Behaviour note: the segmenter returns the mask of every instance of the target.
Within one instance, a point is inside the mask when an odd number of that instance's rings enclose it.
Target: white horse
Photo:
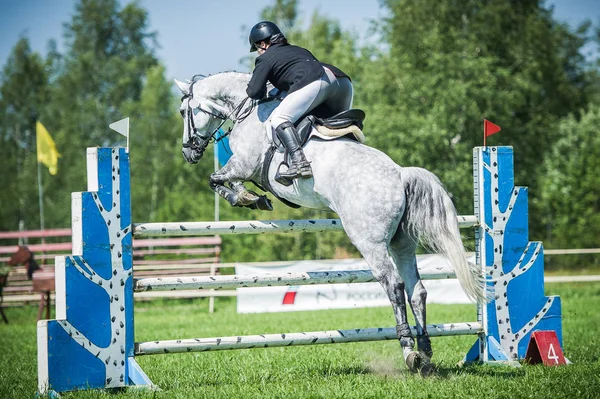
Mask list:
[[[419,240],[434,252],[446,254],[466,294],[476,301],[486,301],[481,269],[467,262],[459,230],[456,211],[451,199],[437,177],[425,169],[413,167],[401,167],[381,151],[347,138],[342,138],[330,141],[312,137],[303,148],[312,167],[314,178],[294,180],[292,185],[285,186],[275,181],[276,170],[283,160],[283,153],[275,152],[273,161],[265,168],[264,159],[273,142],[268,121],[269,115],[278,104],[278,100],[259,102],[248,100],[245,90],[251,75],[235,72],[225,72],[187,83],[175,81],[183,94],[180,111],[184,120],[183,143],[183,156],[190,163],[198,162],[207,146],[224,120],[230,118],[236,123],[230,134],[230,144],[233,154],[225,166],[210,176],[210,186],[233,205],[244,206],[258,199],[244,192],[241,182],[254,181],[280,198],[305,207],[336,212],[348,236],[370,266],[373,274],[383,287],[391,303],[397,324],[397,333],[406,363],[411,371],[427,374],[433,370],[430,360],[433,354],[426,326],[426,291],[421,281],[417,267],[415,251]],[[416,323],[418,352],[407,320],[406,297],[412,309]]]

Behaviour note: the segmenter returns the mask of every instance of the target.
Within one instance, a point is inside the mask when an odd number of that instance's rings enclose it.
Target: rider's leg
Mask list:
[[[284,172],[280,172],[280,176],[289,180],[301,177],[312,177],[312,170],[309,163],[306,159],[297,139],[296,130],[293,124],[309,111],[326,100],[328,96],[332,94],[332,86],[328,75],[324,74],[322,78],[307,85],[287,95],[282,102],[273,112],[271,116],[271,123],[279,137],[291,156],[292,164],[288,170]]]
[[[299,144],[298,139],[294,125],[290,122],[287,121],[276,127],[276,133],[290,154],[292,163],[286,172],[280,172],[280,176],[286,179],[295,179],[300,177],[307,178],[312,176],[312,170],[309,163],[306,159],[303,150]]]

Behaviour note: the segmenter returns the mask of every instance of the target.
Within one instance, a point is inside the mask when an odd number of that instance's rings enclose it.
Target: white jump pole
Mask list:
[[[315,219],[313,220],[305,220],[235,221],[187,222],[157,223],[146,223],[134,224],[134,229],[133,233],[136,238],[140,237],[163,236],[197,236],[212,235],[245,234],[286,233],[317,232],[334,231],[343,230],[343,227],[339,219]],[[467,215],[463,216],[458,216],[459,227],[464,228],[477,226],[477,218],[473,215]]]
[[[338,330],[310,332],[254,335],[174,340],[135,343],[135,355],[142,355],[214,351],[240,349],[282,347],[308,345],[389,340],[397,340],[397,334],[395,326],[386,328],[372,328],[345,330]],[[434,324],[426,326],[431,337],[466,335],[476,335],[483,332],[483,328],[480,322],[462,323]],[[413,334],[416,334],[416,329],[411,327]]]
[[[163,291],[200,289],[211,289],[218,290],[255,287],[288,286],[327,284],[357,283],[376,282],[370,270],[358,270],[354,271],[295,272],[278,274],[244,275],[192,276],[147,278],[135,280],[134,287],[135,292],[146,291]],[[421,278],[427,280],[456,278],[453,270],[448,267],[437,270],[420,270]]]

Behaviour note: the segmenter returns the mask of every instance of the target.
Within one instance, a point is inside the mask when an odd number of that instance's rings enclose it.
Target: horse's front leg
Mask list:
[[[265,196],[261,196],[252,191],[248,190],[244,185],[242,180],[248,179],[248,177],[240,176],[235,171],[235,162],[231,162],[233,158],[222,168],[210,175],[209,184],[212,189],[223,198],[229,202],[231,206],[237,206],[248,207],[252,209],[269,210],[273,209],[270,200]],[[230,185],[227,188],[226,184]]]
[[[223,198],[230,203],[231,206],[238,206],[238,194],[232,189],[224,185],[224,183],[212,178],[212,175],[209,181],[209,185],[219,196]]]

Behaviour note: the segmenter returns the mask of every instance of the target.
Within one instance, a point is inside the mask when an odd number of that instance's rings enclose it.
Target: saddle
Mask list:
[[[366,116],[364,111],[360,109],[350,109],[327,118],[320,118],[314,115],[308,115],[295,123],[300,146],[304,146],[309,139],[314,126],[318,133],[317,136],[323,139],[328,140],[344,137],[363,143],[365,138],[362,132],[363,122]],[[272,137],[274,145],[283,151],[283,146],[273,128]]]

